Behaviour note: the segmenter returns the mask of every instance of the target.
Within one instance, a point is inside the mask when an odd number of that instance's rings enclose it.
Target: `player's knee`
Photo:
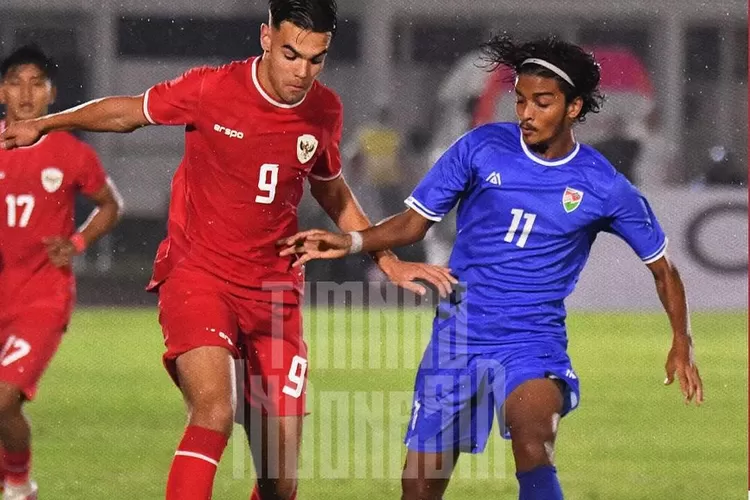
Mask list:
[[[286,478],[288,479],[258,479],[258,490],[262,500],[289,500],[295,497],[297,489],[297,483],[296,479]]]
[[[207,401],[193,404],[190,409],[190,424],[210,429],[230,435],[233,427],[235,411],[231,401]]]
[[[524,464],[524,468],[542,465],[554,465],[554,440],[550,437],[546,438],[537,436],[538,437],[527,437],[520,439],[514,439],[513,446],[513,451],[517,464]]]

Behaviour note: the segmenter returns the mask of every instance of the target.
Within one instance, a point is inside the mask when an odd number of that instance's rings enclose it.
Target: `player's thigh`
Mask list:
[[[412,416],[406,431],[405,442],[409,450],[424,453],[443,453],[456,451],[474,453],[483,451],[488,440],[495,414],[495,397],[492,390],[492,381],[502,369],[493,359],[483,360],[480,356],[459,354],[443,357],[438,365],[434,361],[435,355],[430,351],[435,348],[432,343],[428,347],[416,375]]]
[[[31,400],[35,397],[38,383],[58,349],[70,318],[69,310],[44,307],[27,309],[15,314],[13,320],[7,322],[0,333],[0,381],[6,384],[6,393],[14,388],[19,391],[24,399]]]
[[[303,339],[300,306],[296,305],[249,301],[244,301],[240,323],[242,334],[242,351],[246,360],[244,396],[250,407],[272,416],[302,416],[305,412],[305,395],[307,376],[307,347]]]
[[[219,380],[218,376],[211,375],[211,365],[216,364],[221,373],[226,372],[225,359],[239,357],[238,343],[238,324],[237,315],[220,284],[210,277],[197,273],[175,273],[159,288],[159,318],[166,347],[163,359],[166,368],[175,383],[181,387],[185,378],[197,378],[189,387],[201,386]],[[203,382],[200,375],[205,369],[207,374]],[[178,370],[184,372],[178,376]],[[198,351],[190,355],[186,355],[194,351]],[[223,378],[220,382],[224,386]]]
[[[505,421],[512,435],[524,432],[533,432],[537,429],[541,429],[545,432],[552,430],[553,417],[559,417],[563,409],[563,386],[559,380],[547,378],[537,378],[527,380],[514,389],[505,400]]]

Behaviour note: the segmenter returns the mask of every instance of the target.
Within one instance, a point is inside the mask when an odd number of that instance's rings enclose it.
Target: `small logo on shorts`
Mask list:
[[[221,331],[218,331],[214,328],[208,328],[206,329],[212,333],[218,333],[218,336],[227,342],[230,346],[234,347],[234,345],[232,341],[229,337],[228,335]]]

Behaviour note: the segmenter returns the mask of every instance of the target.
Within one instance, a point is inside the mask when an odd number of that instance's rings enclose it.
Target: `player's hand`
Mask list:
[[[422,296],[427,293],[426,287],[414,281],[417,280],[422,280],[430,283],[436,287],[441,297],[447,297],[450,293],[454,284],[458,283],[457,279],[450,274],[450,269],[444,267],[420,263],[402,261],[394,257],[382,257],[378,263],[380,268],[393,283],[405,289]]]
[[[694,360],[692,343],[689,337],[685,337],[680,339],[675,339],[670,350],[665,367],[667,376],[664,382],[665,385],[670,385],[674,382],[675,374],[679,382],[680,388],[685,398],[685,403],[688,404],[694,400],[697,406],[704,402],[703,389],[703,385],[698,368]]]
[[[43,243],[45,244],[48,256],[51,262],[55,267],[60,268],[69,267],[72,263],[73,258],[77,253],[75,247],[70,240],[59,236],[44,238]]]
[[[290,237],[278,241],[277,245],[283,247],[279,254],[281,256],[287,256],[295,254],[300,255],[300,258],[294,262],[293,267],[298,267],[303,265],[313,259],[336,259],[348,255],[352,244],[351,236],[347,234],[339,234],[317,229],[314,229],[298,233]]]
[[[36,143],[42,135],[42,131],[38,121],[32,120],[24,120],[10,124],[0,135],[0,149],[12,149],[18,147],[30,146]]]

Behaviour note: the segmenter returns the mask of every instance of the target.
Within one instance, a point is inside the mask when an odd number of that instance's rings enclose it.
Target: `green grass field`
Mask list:
[[[569,320],[570,350],[582,386],[582,406],[562,421],[557,449],[559,474],[567,499],[729,500],[746,498],[747,444],[747,313],[732,314],[695,314],[693,324],[707,401],[703,408],[685,407],[677,387],[664,388],[662,367],[669,343],[667,319],[657,314],[572,314]],[[41,385],[38,400],[28,407],[34,434],[34,476],[40,484],[42,499],[160,499],[174,448],[181,435],[184,419],[182,400],[161,366],[162,340],[154,310],[79,310],[58,354]],[[307,341],[310,347],[310,411],[306,426],[300,499],[394,499],[400,496],[401,439],[408,417],[414,371],[429,330],[431,311],[372,312],[370,316],[323,311],[307,313]],[[517,493],[509,444],[495,435],[485,455],[463,457],[446,497],[450,499],[514,499]],[[224,455],[215,486],[215,499],[247,499],[252,481],[251,464],[239,431]]]

